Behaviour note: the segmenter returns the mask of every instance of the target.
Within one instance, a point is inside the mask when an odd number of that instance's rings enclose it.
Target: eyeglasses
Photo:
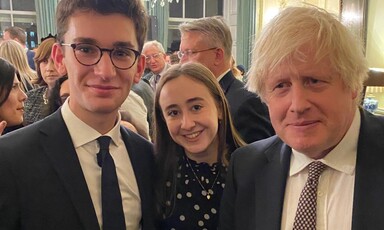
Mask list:
[[[82,43],[70,44],[60,43],[64,46],[68,46],[72,48],[76,59],[79,63],[83,65],[88,66],[96,65],[100,61],[104,51],[109,53],[110,58],[113,65],[118,69],[125,70],[129,69],[133,66],[140,55],[140,52],[126,47],[119,47],[111,49],[104,48],[100,48],[99,46],[91,44],[86,43]]]
[[[185,56],[188,57],[194,54],[198,53],[212,50],[217,49],[217,47],[215,47],[211,48],[202,50],[194,51],[190,50],[180,51],[177,52],[178,58],[181,59]]]
[[[146,56],[145,55],[145,59],[146,63],[149,63],[151,60],[152,57],[154,60],[158,60],[159,59],[161,54],[163,53],[160,52],[158,53],[153,54]]]

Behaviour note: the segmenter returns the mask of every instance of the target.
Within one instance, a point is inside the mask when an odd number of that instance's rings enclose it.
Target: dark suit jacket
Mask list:
[[[239,149],[233,153],[221,205],[220,230],[231,230],[275,230],[280,230],[286,182],[288,176],[291,154],[291,148],[283,143],[278,137],[274,136]],[[358,143],[352,221],[352,230],[383,229],[384,223],[384,117],[376,117],[366,112],[361,112],[361,125]]]
[[[33,70],[37,69],[35,68],[35,64],[34,60],[35,52],[31,50],[27,50],[26,55],[27,53],[28,64]]]
[[[70,136],[61,114],[60,110],[41,121],[8,134],[0,138],[0,229],[24,229],[39,230],[43,229],[68,230],[96,230],[100,229],[87,185],[76,153]],[[130,157],[140,193],[142,213],[142,229],[152,230],[154,217],[152,209],[153,205],[153,174],[154,164],[152,144],[125,128],[121,128],[121,132]]]
[[[245,142],[249,143],[269,137],[275,133],[269,119],[269,115],[267,107],[256,94],[252,93],[245,89],[243,83],[235,78],[231,70],[219,81],[219,83],[225,94],[230,107],[232,119],[236,128]]]

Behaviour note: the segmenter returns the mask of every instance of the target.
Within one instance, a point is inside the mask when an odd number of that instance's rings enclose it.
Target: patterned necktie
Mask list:
[[[122,204],[122,200],[117,177],[115,165],[112,157],[109,152],[109,146],[111,139],[109,136],[100,136],[97,140],[101,149],[97,155],[97,160],[100,167],[102,167],[102,208],[103,230],[122,230],[126,228],[123,209]]]
[[[301,193],[299,200],[298,208],[297,209],[293,227],[293,230],[316,230],[316,221],[317,189],[320,175],[323,171],[325,169],[326,165],[319,161],[315,161],[309,164],[309,172],[307,181],[304,188]]]
[[[160,76],[161,78],[160,74],[158,74],[154,76],[154,78],[152,87],[154,91],[156,91],[156,87],[159,81],[160,81]]]

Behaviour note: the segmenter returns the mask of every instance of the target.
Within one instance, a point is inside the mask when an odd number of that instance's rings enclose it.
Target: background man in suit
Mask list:
[[[225,94],[230,106],[231,115],[235,126],[244,140],[248,143],[269,137],[274,134],[269,118],[268,112],[266,106],[260,100],[256,94],[247,91],[244,87],[243,83],[235,78],[231,70],[232,46],[232,39],[229,27],[224,21],[222,17],[207,17],[188,22],[182,23],[179,27],[181,34],[180,50],[178,53],[181,63],[192,61],[200,62],[212,71],[219,82]]]
[[[300,197],[308,176],[309,166],[313,161],[325,163],[325,169],[320,176],[317,191],[314,196],[317,200],[314,212],[317,216],[314,220],[315,229],[336,229],[340,230],[361,229],[376,229],[384,226],[384,154],[384,147],[382,143],[384,136],[384,119],[373,115],[360,108],[361,92],[368,70],[362,47],[350,32],[335,17],[324,10],[312,7],[292,7],[284,10],[265,27],[255,45],[248,84],[249,88],[258,93],[268,105],[272,124],[276,132],[276,136],[254,143],[235,152],[232,156],[221,208],[221,229],[270,229],[298,229],[293,227]]]
[[[58,43],[53,46],[52,56],[59,71],[68,73],[68,81],[71,94],[60,110],[40,122],[0,138],[0,229],[114,229],[154,229],[152,212],[153,156],[152,144],[130,131],[120,126],[121,117],[118,111],[120,106],[127,97],[132,84],[139,81],[144,69],[145,59],[140,54],[146,35],[147,27],[147,16],[141,0],[61,0],[58,5],[56,14],[58,32],[57,37]],[[101,179],[105,169],[100,167],[97,155],[99,148],[97,139],[101,136],[109,136],[112,140],[109,146],[109,151],[115,166],[111,167],[117,173],[118,190],[117,194],[121,195],[121,216],[123,220],[121,228],[109,228],[105,226],[104,196],[101,191],[102,184]]]
[[[166,61],[166,54],[164,49],[161,43],[155,40],[151,41],[145,42],[142,53],[145,57],[146,64],[150,71],[149,73],[143,76],[143,79],[147,81],[150,85],[154,92],[156,89],[156,84],[159,82],[160,78],[168,68],[170,66]]]
[[[34,70],[35,70],[35,64],[34,60],[35,52],[31,50],[29,50],[26,46],[26,37],[27,39],[26,31],[20,27],[12,26],[13,27],[9,27],[4,30],[3,37],[4,40],[14,40],[18,42],[25,50],[27,55],[28,61],[29,66]]]

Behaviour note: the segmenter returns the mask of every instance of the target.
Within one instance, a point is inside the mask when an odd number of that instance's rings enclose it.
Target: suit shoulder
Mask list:
[[[266,152],[268,152],[272,147],[281,146],[283,143],[280,138],[278,138],[275,134],[274,136],[264,139],[256,141],[240,148],[234,151],[231,157],[232,158],[257,157],[264,156]]]
[[[232,94],[239,98],[240,98],[243,100],[256,100],[261,102],[261,101],[258,95],[252,92],[248,91],[245,87],[244,83],[236,79],[235,79],[232,84],[228,91],[228,94]]]
[[[136,146],[146,147],[147,148],[151,148],[153,151],[153,144],[140,135],[130,130],[125,127],[121,126],[121,131],[123,134],[123,138],[125,138],[130,142]]]
[[[21,127],[21,128],[6,134],[6,135],[0,137],[0,146],[4,145],[8,145],[21,146],[19,145],[25,146],[35,141],[39,132],[39,122],[25,127]]]

